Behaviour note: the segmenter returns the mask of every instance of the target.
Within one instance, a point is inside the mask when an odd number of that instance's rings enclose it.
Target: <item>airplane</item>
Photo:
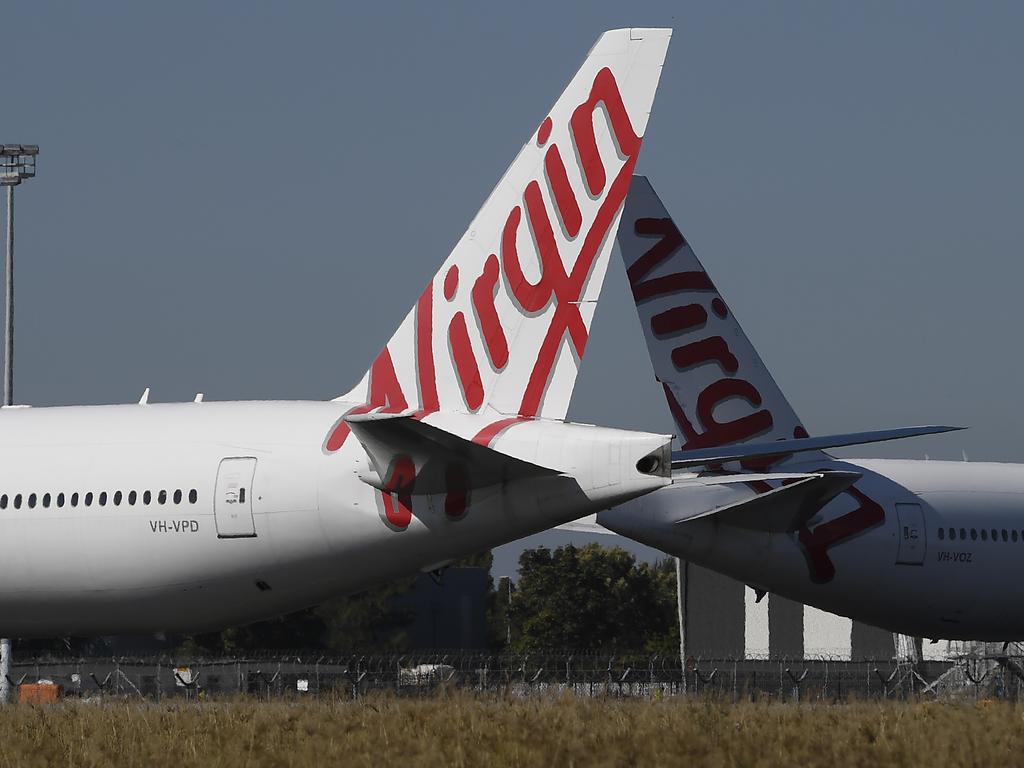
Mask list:
[[[811,438],[647,179],[636,177],[630,190],[617,239],[654,369],[679,433],[683,451],[673,456],[673,485],[565,528],[616,533],[742,581],[754,588],[760,597],[769,592],[901,634],[930,639],[1006,641],[1024,638],[1024,614],[1020,613],[1014,577],[1024,559],[1024,465],[923,460],[835,459],[823,450],[840,441]],[[743,451],[774,443],[780,447],[774,456],[744,460]],[[940,432],[950,428],[873,432],[876,439]],[[750,473],[745,483],[721,475],[727,466]]]
[[[360,382],[344,396],[321,402],[196,402],[72,407],[8,407],[0,415],[0,530],[5,548],[0,563],[0,636],[31,637],[210,630],[275,616],[407,574],[437,571],[452,561],[634,497],[669,483],[670,436],[568,423],[564,420],[671,36],[671,30],[632,28],[603,33]],[[386,281],[369,286],[391,305]]]

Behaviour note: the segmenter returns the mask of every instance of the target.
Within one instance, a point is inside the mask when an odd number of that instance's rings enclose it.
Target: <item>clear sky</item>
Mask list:
[[[858,450],[863,455],[1024,461],[1022,264],[1024,3],[926,3],[717,2],[464,3],[63,3],[6,0],[2,15],[0,141],[40,144],[39,176],[18,191],[17,401],[36,405],[128,402],[151,385],[154,400],[269,398],[329,398],[348,390],[381,347],[603,29],[624,26],[673,26],[675,32],[640,162],[812,433],[941,422],[970,425],[966,433]],[[651,374],[620,264],[613,259],[570,414],[575,420],[660,431],[672,429]],[[501,551],[495,572],[508,572],[519,548]],[[568,536],[548,534],[528,543],[563,543]]]

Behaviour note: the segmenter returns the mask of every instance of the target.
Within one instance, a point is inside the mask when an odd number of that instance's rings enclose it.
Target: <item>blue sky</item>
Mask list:
[[[0,100],[0,141],[41,144],[39,176],[18,191],[17,400],[38,405],[132,401],[149,385],[155,401],[191,399],[201,389],[210,398],[333,398],[356,382],[602,30],[622,26],[673,26],[676,30],[640,162],[808,427],[818,433],[930,422],[967,424],[968,433],[860,450],[857,454],[1024,461],[1020,342],[1024,101],[1020,97],[1024,5],[1013,3],[776,3],[394,4],[72,4],[7,1],[3,16],[5,92]],[[669,429],[618,263],[612,262],[570,416],[578,420],[660,431]],[[512,547],[495,570],[511,568]]]

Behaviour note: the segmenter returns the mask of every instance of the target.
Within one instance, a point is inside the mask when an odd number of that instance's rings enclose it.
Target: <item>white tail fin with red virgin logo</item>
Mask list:
[[[671,34],[668,29],[620,29],[602,34],[580,69],[508,169],[445,262],[359,384],[339,400],[362,404],[359,410],[481,412],[485,409],[511,416],[564,419],[651,108]],[[346,435],[334,433],[327,450],[337,449]]]
[[[656,376],[662,385],[672,414],[679,429],[683,449],[706,449],[755,441],[759,444],[808,436],[795,413],[645,176],[636,176],[633,181],[617,237]]]
[[[952,431],[959,427],[933,425],[809,437],[798,418],[646,177],[634,177],[617,237],[655,374],[662,386],[684,449],[673,455],[673,469],[716,467],[738,460],[744,470],[766,470],[796,453],[804,461],[828,460],[822,449],[903,439]],[[786,481],[785,476],[749,476],[743,480],[759,491],[770,490],[769,480]],[[839,488],[829,481],[824,488]]]

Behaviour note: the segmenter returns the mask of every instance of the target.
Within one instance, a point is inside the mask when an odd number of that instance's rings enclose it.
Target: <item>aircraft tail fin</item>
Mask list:
[[[646,177],[636,176],[626,201],[618,241],[656,376],[663,387],[684,450],[707,449],[755,441],[762,442],[807,437],[807,433],[796,414]],[[749,469],[763,468],[771,463],[758,465],[753,460],[744,465]],[[821,451],[813,451],[803,455],[810,458]]]
[[[617,229],[657,87],[672,30],[665,29],[619,29],[602,34],[577,73],[504,174],[442,266],[361,381],[350,393],[336,399],[363,405],[362,410],[480,412],[486,408],[500,414],[561,419],[565,416]],[[337,450],[347,433],[336,435],[328,450]]]

